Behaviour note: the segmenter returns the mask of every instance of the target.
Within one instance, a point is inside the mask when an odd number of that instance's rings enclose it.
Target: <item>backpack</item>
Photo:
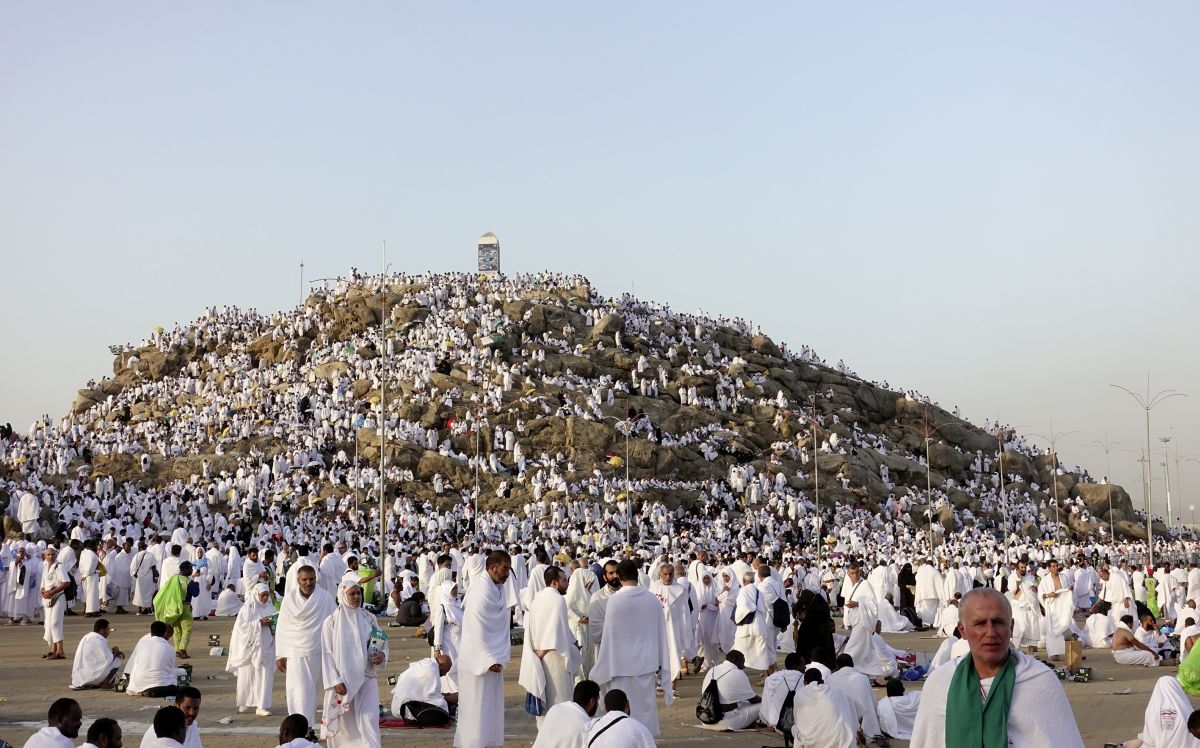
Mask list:
[[[450,721],[450,715],[445,710],[427,703],[418,701],[409,701],[402,705],[400,715],[406,722],[423,727],[437,727],[447,725]]]
[[[780,709],[778,720],[776,724],[776,728],[785,735],[791,735],[794,724],[794,699],[796,691],[796,687],[791,687],[785,696]]]
[[[696,717],[703,724],[712,725],[721,721],[723,715],[720,706],[719,693],[717,685],[718,678],[713,678],[702,693],[696,707]]]
[[[787,601],[782,598],[777,598],[772,604],[772,622],[775,628],[782,630],[786,629],[789,625],[791,621],[790,610]]]
[[[731,620],[734,620],[735,625],[745,625],[751,623],[756,619],[757,609],[749,612],[739,621],[733,618],[736,612],[736,609],[730,613]],[[757,607],[757,602],[759,598],[759,593],[757,589],[755,590],[756,596],[756,609]]]

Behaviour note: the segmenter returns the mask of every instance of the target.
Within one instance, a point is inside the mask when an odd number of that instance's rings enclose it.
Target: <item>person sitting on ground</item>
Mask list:
[[[851,707],[858,730],[869,740],[879,741],[881,731],[877,714],[875,708],[876,704],[870,681],[864,674],[856,670],[852,656],[843,652],[835,658],[837,668],[828,679],[828,684],[844,694]]]
[[[196,687],[186,686],[178,689],[175,699],[174,704],[169,707],[178,711],[183,715],[184,723],[184,737],[181,741],[184,748],[202,748],[198,725],[196,723],[201,704],[201,693]],[[155,731],[153,725],[144,735],[139,748],[150,748],[154,745]]]
[[[118,722],[111,718],[103,717],[94,721],[87,731],[85,744],[80,748],[122,748],[122,731]]]
[[[804,671],[807,664],[803,656],[795,652],[786,655],[783,668],[768,676],[764,683],[760,713],[760,721],[778,732],[781,713],[788,693],[797,692],[804,687]],[[792,745],[793,738],[790,728],[784,735],[784,747]]]
[[[906,693],[902,681],[892,677],[886,684],[886,695],[879,700],[876,708],[881,729],[889,737],[901,740],[911,740],[912,733],[921,697],[921,691]]]
[[[73,740],[77,737],[83,721],[83,715],[81,707],[73,698],[59,698],[50,705],[47,715],[47,726],[43,727],[24,743],[24,748],[73,748]]]
[[[215,617],[233,617],[237,615],[243,605],[242,601],[238,596],[234,585],[230,584],[223,589],[218,596],[216,604],[215,613]]]
[[[118,647],[108,647],[108,637],[111,629],[108,619],[100,619],[94,622],[94,631],[87,634],[80,640],[73,663],[70,688],[75,690],[89,688],[112,689],[115,685],[119,671],[124,662],[124,655]]]
[[[160,709],[155,713],[152,724],[141,744],[141,748],[182,748],[187,732],[185,717],[181,711],[172,706],[167,706]]]
[[[276,748],[322,748],[316,741],[316,737],[311,728],[308,721],[302,714],[292,714],[285,718],[281,723],[278,736],[279,744]]]
[[[532,748],[587,748],[587,739],[588,727],[598,708],[600,696],[600,688],[594,681],[582,680],[574,688],[572,700],[554,705],[546,712]]]
[[[421,626],[425,624],[429,616],[424,610],[423,605],[425,598],[424,594],[418,591],[399,605],[395,619],[397,624],[401,626]]]
[[[827,685],[819,663],[815,663],[805,671],[803,688],[797,691],[794,697],[793,745],[799,748],[855,748],[857,744],[857,732],[852,709],[844,695],[838,690]]]
[[[956,664],[940,667],[926,680],[913,731],[912,746],[947,746],[947,736],[955,736],[955,745],[1009,745],[1053,746],[1057,748],[1082,748],[1083,744],[1073,713],[1062,686],[1053,671],[1033,658],[1011,649],[1012,610],[1008,597],[994,588],[980,587],[965,593],[960,606],[960,630],[968,644],[969,654]]]
[[[638,720],[631,717],[629,701],[624,691],[620,689],[611,689],[604,697],[606,714],[592,721],[588,728],[586,746],[590,748],[654,748],[655,742],[648,728]]]
[[[169,640],[171,628],[161,621],[154,621],[150,627],[150,633],[142,638],[136,645],[125,665],[124,673],[129,676],[127,694],[134,696],[163,697],[175,695],[178,687],[178,676],[182,671],[176,667],[176,651]]]
[[[703,729],[736,731],[746,729],[758,721],[760,714],[760,703],[762,699],[755,694],[747,676],[744,671],[746,657],[738,650],[734,649],[727,654],[724,662],[710,669],[706,674],[701,687],[702,694],[711,682],[716,681],[722,717],[720,721],[712,725],[700,724]]]
[[[1174,655],[1174,649],[1167,637],[1160,632],[1153,616],[1145,615],[1140,618],[1140,624],[1135,633],[1137,640],[1154,652],[1163,661],[1169,661]]]
[[[444,694],[441,690],[441,677],[450,671],[453,664],[451,658],[444,654],[415,661],[398,677],[392,693],[391,714],[407,721],[418,722],[424,721],[421,715],[430,707],[437,709],[446,716],[436,724],[446,724],[450,717],[450,704],[457,704],[458,694]]]
[[[1114,660],[1119,664],[1155,667],[1159,665],[1159,657],[1155,652],[1138,640],[1132,629],[1134,618],[1130,615],[1123,615],[1118,623],[1112,637],[1112,652]]]
[[[1152,692],[1145,712],[1143,729],[1136,738],[1123,742],[1125,748],[1193,748],[1200,745],[1200,710],[1194,710],[1184,688],[1174,676],[1162,676],[1158,680]]]

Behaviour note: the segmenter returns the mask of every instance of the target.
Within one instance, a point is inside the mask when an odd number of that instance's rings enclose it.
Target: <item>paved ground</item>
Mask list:
[[[0,628],[0,737],[18,747],[45,722],[45,710],[53,699],[67,695],[71,662],[77,640],[92,627],[89,619],[69,617],[66,626],[68,660],[49,662],[38,659],[45,649],[40,626]],[[1115,743],[1136,736],[1154,680],[1174,669],[1151,669],[1116,666],[1107,651],[1087,650],[1087,665],[1094,667],[1094,682],[1064,684],[1087,746],[1101,747],[1107,742]],[[210,634],[220,634],[226,642],[232,625],[229,620],[196,621],[193,642],[194,683],[205,694],[199,719],[205,748],[273,747],[278,724],[284,713],[282,677],[275,680],[275,716],[263,718],[234,714],[234,680],[224,672],[225,658],[208,657],[205,643]],[[660,746],[708,745],[737,747],[782,746],[782,738],[764,733],[716,734],[691,727],[701,678],[695,675],[681,682],[681,697],[672,707],[661,710]],[[72,694],[84,706],[85,726],[98,716],[115,717],[139,742],[154,710],[163,702],[109,692],[85,691]],[[507,746],[530,745],[535,733],[532,720],[524,715],[516,681],[516,665],[520,649],[514,649],[514,663],[509,667],[506,724]],[[452,730],[384,730],[385,746],[451,746]],[[409,630],[392,628],[393,639],[391,673],[400,672],[411,659],[427,656],[428,650],[420,640],[396,637]],[[149,626],[148,617],[112,616],[116,629],[111,640],[127,653]],[[940,641],[917,634],[886,636],[893,645],[911,650],[932,652]],[[1128,689],[1129,695],[1112,695],[1112,691]],[[218,721],[225,718],[233,718],[227,725]],[[127,737],[126,745],[138,745]]]

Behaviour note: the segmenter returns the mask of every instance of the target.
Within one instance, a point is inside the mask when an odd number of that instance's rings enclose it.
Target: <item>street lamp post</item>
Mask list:
[[[903,428],[907,429],[921,436],[924,442],[927,473],[927,499],[929,518],[928,528],[930,553],[932,557],[934,550],[934,534],[933,503],[931,479],[931,468],[930,445],[932,436],[940,434],[940,430],[953,424],[948,423],[938,427],[930,427],[928,416],[928,406],[925,406],[923,417],[923,428],[921,429],[903,424],[898,424]]]
[[[1065,436],[1079,432],[1075,430],[1064,432],[1053,432],[1053,422],[1051,421],[1051,433],[1047,435],[1035,434],[1030,435],[1050,441],[1052,462],[1051,471],[1051,478],[1053,485],[1053,495],[1055,507],[1055,516],[1056,530],[1055,535],[1056,553],[1060,552],[1061,538],[1061,526],[1059,500],[1057,486],[1057,477],[1058,467],[1056,445],[1058,440]]]
[[[1088,446],[1094,446],[1103,450],[1106,456],[1106,470],[1105,481],[1107,488],[1107,495],[1109,508],[1110,530],[1110,546],[1115,544],[1115,522],[1113,518],[1111,471],[1111,453],[1118,444],[1128,443],[1121,441],[1110,441],[1108,438],[1108,432],[1106,428],[1104,441],[1097,440],[1088,443]]]
[[[1164,469],[1167,513],[1167,521],[1168,533],[1173,535],[1175,528],[1175,523],[1171,505],[1171,489],[1169,469],[1169,461],[1168,444],[1172,437],[1166,436],[1157,438],[1163,445],[1164,455],[1164,459],[1161,465]]]
[[[1150,396],[1149,374],[1147,374],[1147,388],[1145,397],[1123,386],[1114,384],[1109,385],[1125,392],[1133,398],[1145,412],[1146,451],[1147,459],[1151,451],[1150,422],[1150,414],[1154,407],[1173,397],[1187,397],[1186,393],[1181,393],[1171,389],[1162,390]],[[1147,478],[1146,487],[1148,564],[1153,567],[1153,538],[1152,515],[1152,488]]]
[[[812,446],[813,452],[814,486],[815,522],[814,534],[816,549],[816,561],[819,567],[821,559],[821,548],[823,541],[821,530],[821,521],[819,495],[819,467],[818,462],[819,448],[817,442],[816,399],[815,388],[812,394],[812,416],[810,420]]]
[[[1004,437],[1008,430],[1015,431],[1019,428],[1024,428],[1024,425],[1006,428],[1000,425],[999,415],[996,419],[996,432],[998,457],[1000,490],[1000,500],[1002,512],[1004,517],[1003,538],[1005,553],[1004,559],[1007,564],[1009,558],[1009,527],[1010,521],[1004,476]]]

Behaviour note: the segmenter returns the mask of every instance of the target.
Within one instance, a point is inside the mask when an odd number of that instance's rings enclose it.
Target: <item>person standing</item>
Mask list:
[[[80,585],[85,607],[85,617],[99,618],[100,612],[101,590],[101,579],[99,573],[100,559],[95,549],[96,545],[95,539],[89,539],[83,542],[82,549],[79,556],[78,571]]]
[[[572,697],[575,675],[579,672],[581,661],[579,647],[569,627],[567,608],[564,598],[569,581],[558,566],[548,566],[543,573],[545,587],[536,594],[532,600],[527,614],[519,681],[525,690],[541,700],[547,710],[555,705],[569,701]]]
[[[504,742],[504,694],[503,669],[510,659],[509,617],[508,610],[515,601],[510,601],[505,586],[511,571],[511,559],[506,551],[496,550],[488,554],[485,563],[486,579],[481,578],[471,585],[465,596],[459,671],[459,711],[454,740],[454,748],[489,748],[502,746]]]
[[[659,599],[638,583],[638,566],[627,558],[616,565],[621,587],[608,601],[600,647],[592,677],[606,693],[621,689],[629,699],[631,716],[640,722],[655,736],[659,733],[656,688],[662,688],[665,704],[669,706],[673,700],[671,681],[672,665],[665,620]]]
[[[270,593],[266,584],[261,582],[251,587],[247,602],[239,612],[234,624],[225,671],[236,674],[236,704],[239,714],[255,709],[257,716],[270,716],[275,658],[275,638],[270,626],[276,611],[270,600]]]
[[[306,565],[300,568],[296,576],[296,586],[285,591],[276,626],[276,668],[285,674],[286,703],[289,714],[300,714],[311,723],[315,717],[317,686],[322,678],[321,632],[324,621],[335,612],[336,604],[331,596],[317,586],[316,570]]]
[[[379,723],[379,691],[375,668],[386,666],[388,655],[386,636],[379,630],[376,617],[363,608],[363,590],[356,580],[346,579],[338,585],[338,608],[323,622],[321,636],[322,667],[325,688],[321,734],[331,748],[367,746],[379,746],[381,742]]]
[[[41,659],[64,659],[63,642],[64,634],[63,630],[65,613],[67,605],[65,595],[70,583],[61,565],[57,559],[57,550],[52,546],[48,546],[43,554],[43,570],[40,588],[44,618],[44,638],[50,649]]]

